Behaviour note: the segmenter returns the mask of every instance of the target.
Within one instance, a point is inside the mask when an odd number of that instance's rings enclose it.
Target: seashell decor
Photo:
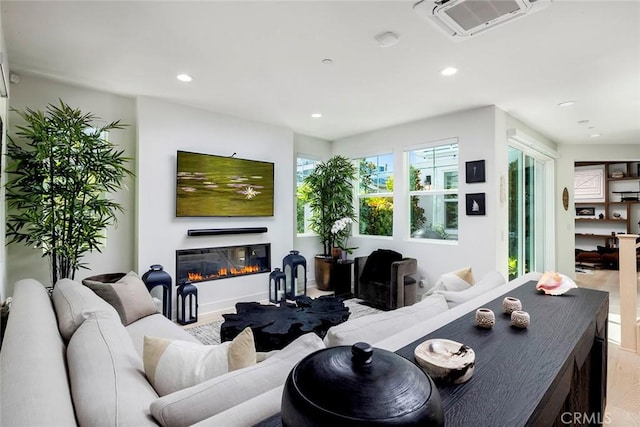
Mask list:
[[[562,274],[555,272],[545,272],[541,277],[536,285],[536,290],[543,291],[548,295],[561,295],[573,288],[577,288],[578,287],[572,279]]]

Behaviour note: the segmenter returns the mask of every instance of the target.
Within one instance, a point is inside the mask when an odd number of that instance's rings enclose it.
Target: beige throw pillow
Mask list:
[[[143,362],[146,375],[149,381],[160,397],[188,387],[201,383],[206,380],[222,375],[228,372],[256,364],[256,354],[253,334],[250,328],[245,328],[233,341],[215,345],[204,345],[191,342],[144,336]]]
[[[157,313],[157,308],[143,281],[138,276],[135,272],[130,272],[115,283],[105,283],[88,280],[84,280],[83,283],[115,308],[121,319],[122,324],[126,326],[135,321],[143,317]]]
[[[462,291],[471,287],[475,282],[471,267],[466,267],[459,270],[443,274],[436,283],[424,296],[433,295],[436,291]]]

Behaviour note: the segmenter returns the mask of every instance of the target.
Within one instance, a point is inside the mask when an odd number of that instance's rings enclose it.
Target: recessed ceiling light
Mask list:
[[[330,65],[333,63],[332,59],[328,58],[326,58],[321,61],[323,64]]]
[[[321,118],[322,116],[322,114],[320,113],[312,113],[311,116],[313,118]]]
[[[560,107],[566,107],[571,106],[575,104],[575,101],[566,101],[556,104]]]
[[[179,74],[175,77],[179,80],[183,82],[190,82],[192,81],[192,77],[190,75],[186,74]]]
[[[441,74],[444,76],[450,76],[456,74],[458,70],[454,67],[448,67],[441,70]]]
[[[596,138],[601,136],[601,134],[597,133],[593,133],[595,134],[591,134],[590,137],[592,138]]]

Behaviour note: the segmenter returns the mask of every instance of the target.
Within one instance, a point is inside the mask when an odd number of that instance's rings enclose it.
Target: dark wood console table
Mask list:
[[[467,344],[476,351],[476,365],[474,375],[468,382],[460,385],[437,384],[442,400],[446,426],[561,426],[572,425],[574,413],[581,413],[581,419],[597,424],[605,421],[607,370],[607,329],[609,302],[608,293],[583,288],[573,289],[563,296],[547,296],[535,290],[535,282],[530,282],[484,305],[496,312],[496,325],[490,330],[475,327],[475,310],[395,352],[412,361],[415,347],[426,339],[447,338]],[[502,300],[506,295],[519,298],[532,319],[528,329],[518,329],[511,326],[509,317],[501,311]],[[262,421],[259,426],[281,426],[279,414]]]
[[[496,313],[496,325],[490,330],[475,327],[475,311],[465,315],[396,352],[413,362],[415,347],[426,339],[437,338],[449,338],[468,345],[476,351],[476,365],[474,375],[467,383],[456,386],[437,385],[441,396],[447,426],[557,426],[571,424],[572,418],[564,413],[584,413],[583,418],[603,422],[605,416],[607,365],[607,327],[609,303],[608,293],[587,289],[573,289],[563,296],[548,296],[535,290],[535,282],[530,282],[484,305]],[[526,330],[512,327],[508,316],[503,314],[501,308],[502,298],[507,295],[521,299],[523,307],[531,316],[531,325]]]

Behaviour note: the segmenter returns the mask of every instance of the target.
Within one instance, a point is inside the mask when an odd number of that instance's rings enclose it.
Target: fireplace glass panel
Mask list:
[[[187,280],[194,283],[253,274],[267,273],[271,271],[270,256],[270,244],[247,245],[180,250],[176,250],[176,270],[177,284]]]

